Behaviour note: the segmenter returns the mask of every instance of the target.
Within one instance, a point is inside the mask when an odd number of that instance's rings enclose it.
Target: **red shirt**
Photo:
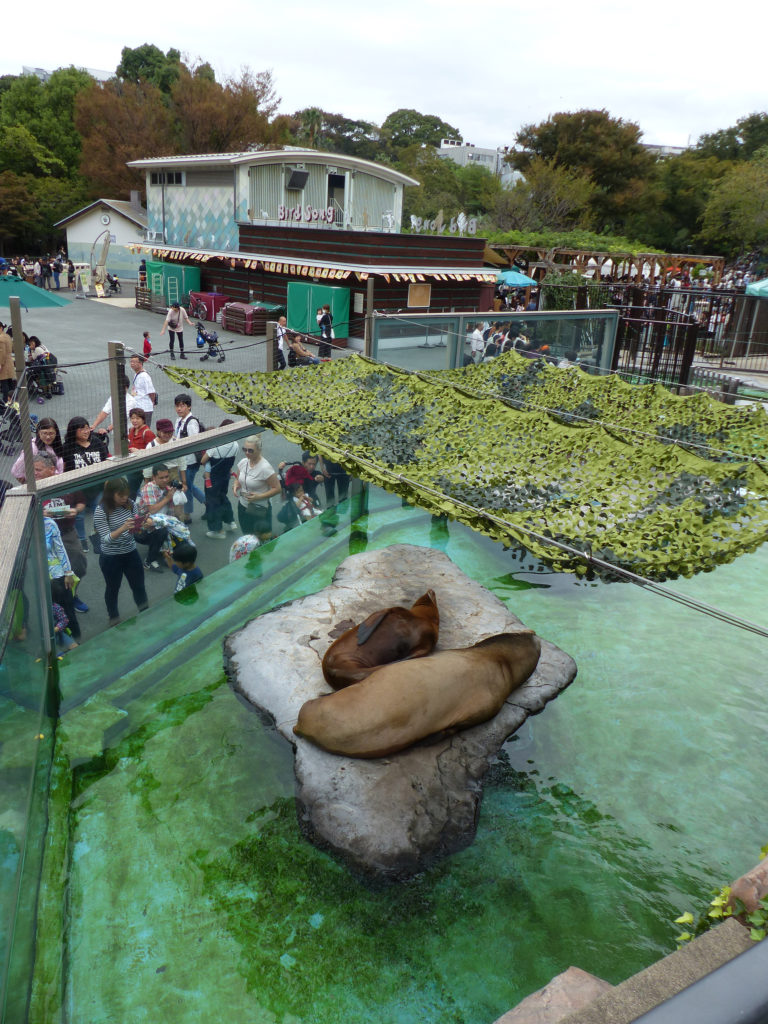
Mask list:
[[[150,442],[154,440],[156,436],[146,424],[142,424],[138,429],[130,428],[128,432],[128,438],[129,448],[133,448],[141,450],[145,449]]]

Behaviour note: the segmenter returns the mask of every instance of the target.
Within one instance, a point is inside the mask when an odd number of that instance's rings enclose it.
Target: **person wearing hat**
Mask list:
[[[178,338],[180,359],[186,360],[186,355],[184,354],[183,335],[183,323],[192,324],[185,308],[181,306],[179,302],[173,302],[169,308],[164,322],[159,335],[163,335],[168,328],[169,336],[169,347],[171,360],[175,360],[174,347],[174,340]]]

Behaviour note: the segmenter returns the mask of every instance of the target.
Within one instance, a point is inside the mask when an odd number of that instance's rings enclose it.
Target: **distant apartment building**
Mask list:
[[[690,147],[684,146],[674,146],[646,143],[641,143],[643,148],[654,155],[660,157],[666,157],[680,155]]]
[[[83,67],[77,67],[77,70],[82,71],[88,74],[98,82],[103,83],[114,77],[115,71],[107,71]],[[37,77],[44,83],[48,82],[53,72],[49,70],[41,68],[26,66],[22,66],[22,75],[33,75]]]
[[[508,151],[504,148],[488,148],[478,147],[471,144],[443,138],[437,152],[441,158],[450,159],[461,166],[478,165],[484,167],[500,178],[503,186],[508,188],[513,186],[515,182],[523,176],[504,161]]]

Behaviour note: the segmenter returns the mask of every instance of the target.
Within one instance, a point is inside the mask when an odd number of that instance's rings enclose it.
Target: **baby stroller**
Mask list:
[[[107,296],[113,296],[121,293],[121,286],[117,275],[115,275],[108,273],[106,275],[105,292]]]
[[[213,330],[207,331],[202,322],[198,320],[196,342],[198,349],[207,348],[207,352],[201,356],[201,361],[205,361],[211,358],[216,358],[219,363],[225,361],[225,354],[218,339],[218,333]]]
[[[55,395],[64,395],[63,384],[59,378],[57,368],[58,364],[56,356],[50,352],[34,360],[27,368],[28,389],[30,398],[35,398],[40,405],[47,399],[51,399]]]

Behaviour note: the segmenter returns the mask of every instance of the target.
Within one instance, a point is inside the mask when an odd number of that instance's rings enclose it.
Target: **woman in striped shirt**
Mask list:
[[[106,583],[105,598],[110,627],[119,622],[118,597],[123,577],[128,580],[138,611],[144,611],[148,605],[144,581],[144,568],[141,557],[137,549],[134,533],[153,523],[146,516],[141,514],[140,506],[130,498],[128,479],[122,477],[109,479],[105,484],[101,502],[94,511],[93,525],[101,541],[100,567]]]

